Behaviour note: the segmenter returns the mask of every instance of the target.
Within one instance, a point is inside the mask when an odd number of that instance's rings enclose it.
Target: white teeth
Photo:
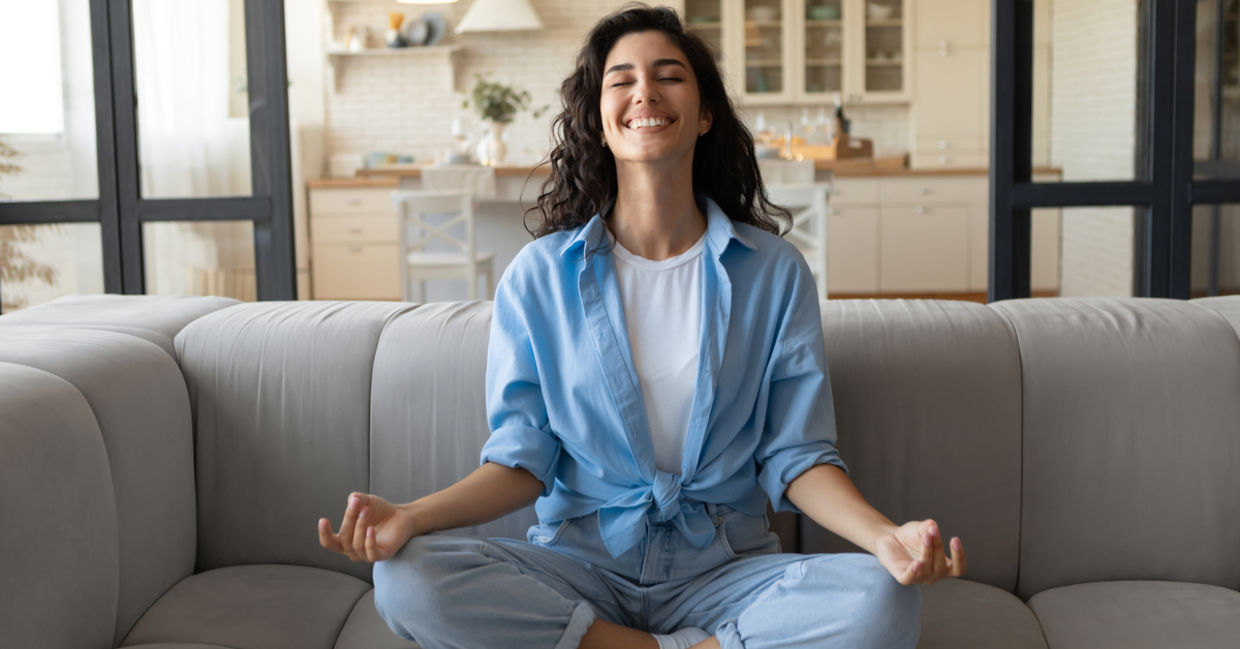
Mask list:
[[[633,120],[629,124],[629,128],[650,127],[656,127],[665,125],[669,123],[668,120],[661,118],[638,118]]]

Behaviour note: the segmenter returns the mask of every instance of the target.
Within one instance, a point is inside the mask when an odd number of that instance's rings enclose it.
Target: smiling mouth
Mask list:
[[[657,118],[649,117],[647,118],[637,118],[629,121],[624,125],[631,130],[651,130],[663,127],[671,124],[674,120],[667,118]]]

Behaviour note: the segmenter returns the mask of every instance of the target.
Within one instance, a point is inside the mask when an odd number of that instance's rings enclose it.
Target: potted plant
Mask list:
[[[518,112],[529,109],[533,98],[526,89],[517,86],[489,80],[483,75],[475,75],[476,80],[470,96],[462,104],[463,109],[470,107],[471,101],[474,109],[486,124],[486,132],[480,142],[477,151],[480,163],[492,166],[501,163],[506,154],[506,147],[502,139],[505,126],[513,120]],[[534,119],[539,117],[550,107],[545,105],[539,108],[530,110]]]
[[[0,227],[0,299],[0,313],[5,312],[25,306],[23,301],[5,294],[2,287],[3,283],[25,281],[35,279],[51,285],[55,282],[56,270],[52,267],[27,257],[22,250],[20,244],[37,240],[40,232],[37,225],[16,225]],[[5,142],[0,139],[0,175],[19,173],[22,168],[2,160],[17,157],[17,151]],[[8,197],[0,192],[0,199]]]

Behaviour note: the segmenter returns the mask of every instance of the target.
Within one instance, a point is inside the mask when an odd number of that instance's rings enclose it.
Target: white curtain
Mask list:
[[[133,11],[141,193],[143,198],[172,198],[239,196],[251,195],[248,120],[229,116],[230,99],[238,80],[230,76],[230,48],[245,46],[243,36],[230,32],[230,11],[236,11],[242,3],[228,0],[186,2],[163,0],[134,0]],[[149,223],[144,229],[147,289],[150,294],[221,294],[252,299],[253,266],[252,226],[248,223]]]

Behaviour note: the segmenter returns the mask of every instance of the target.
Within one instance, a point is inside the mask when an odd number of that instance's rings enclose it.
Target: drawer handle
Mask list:
[[[361,205],[361,199],[359,198],[348,199],[347,204],[351,206],[357,206]]]
[[[944,140],[940,140],[938,143],[938,148],[941,150],[946,150],[948,147],[948,142]]]
[[[915,208],[915,212],[920,215],[929,213],[931,210],[923,205],[919,205]]]
[[[354,254],[362,254],[362,248],[357,246],[351,246],[347,248],[349,253]]]
[[[932,194],[932,190],[930,187],[924,186],[923,186],[920,193],[924,196]]]
[[[363,233],[363,229],[359,227],[352,227],[347,229],[348,233],[353,234],[361,234]]]

